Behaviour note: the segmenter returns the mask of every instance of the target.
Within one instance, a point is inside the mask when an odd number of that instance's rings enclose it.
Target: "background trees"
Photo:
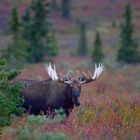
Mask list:
[[[8,58],[10,66],[15,67],[20,66],[21,62],[23,66],[23,64],[28,62],[29,63],[43,62],[47,55],[47,57],[53,57],[57,55],[58,55],[58,48],[56,42],[55,33],[49,19],[50,11],[50,7],[49,3],[45,3],[45,1],[36,0],[31,2],[31,3],[27,8],[23,16],[21,22],[19,19],[18,6],[16,5],[13,7],[12,12],[10,23],[10,32],[12,36],[12,41],[9,45],[5,52],[5,57]]]
[[[50,5],[44,1],[43,1],[36,0],[31,2],[29,6],[27,6],[27,8],[22,19],[23,20],[19,20],[18,6],[14,5],[12,12],[10,23],[10,32],[12,36],[12,40],[8,48],[5,52],[6,59],[7,58],[8,58],[10,62],[14,67],[27,62],[31,63],[42,62],[46,59],[53,57],[58,55],[58,48],[55,35],[55,32],[52,25],[50,21],[50,9],[52,5]],[[132,63],[137,62],[139,61],[139,57],[137,51],[138,46],[136,40],[133,35],[134,31],[134,27],[132,23],[132,13],[131,8],[129,3],[126,7],[125,12],[123,16],[124,18],[124,22],[121,26],[120,41],[120,47],[118,50],[117,57],[117,61],[121,62]],[[77,54],[80,56],[87,56],[88,52],[86,32],[86,26],[84,22],[79,22],[80,36],[80,41],[79,46],[77,50]],[[94,59],[97,63],[103,59],[103,54],[101,50],[101,43],[100,36],[97,32],[96,36],[95,47],[91,55],[92,55],[92,62]],[[64,1],[62,0],[61,7],[63,7],[64,17],[70,17],[70,0],[68,1]],[[55,0],[54,0],[52,4],[57,4]]]

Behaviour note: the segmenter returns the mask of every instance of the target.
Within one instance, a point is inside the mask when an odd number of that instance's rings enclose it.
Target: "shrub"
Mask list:
[[[11,119],[12,115],[16,113],[20,113],[23,112],[23,109],[19,107],[19,109],[17,106],[22,104],[23,103],[23,99],[21,98],[19,94],[22,88],[20,84],[17,84],[13,85],[8,82],[16,77],[15,76],[20,72],[16,71],[13,71],[7,72],[4,70],[4,66],[6,61],[5,60],[1,60],[0,63],[0,90],[1,88],[0,93],[0,127],[2,127],[6,125],[9,125],[11,123]]]
[[[16,118],[15,121],[16,122],[12,123],[17,125],[14,127],[10,127],[6,129],[5,128],[5,133],[2,137],[3,140],[6,133],[7,136],[8,134],[10,139],[21,140],[28,140],[32,139],[37,140],[62,140],[66,139],[66,135],[63,133],[58,131],[54,131],[55,125],[56,124],[63,121],[65,117],[65,113],[64,115],[57,114],[54,118],[51,118],[49,115],[48,117],[39,115],[37,116],[32,115],[28,116],[25,119],[23,116],[23,120],[27,120],[25,121],[21,121],[19,122]],[[55,111],[58,113],[62,113],[62,109]]]

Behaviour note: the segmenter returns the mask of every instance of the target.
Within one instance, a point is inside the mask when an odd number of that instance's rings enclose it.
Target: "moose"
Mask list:
[[[21,81],[24,85],[24,87],[21,93],[21,94],[24,99],[24,103],[23,107],[32,114],[37,115],[42,111],[45,112],[49,109],[52,111],[55,111],[55,109],[59,109],[61,108],[65,111],[66,115],[69,115],[70,111],[71,110],[72,110],[74,106],[78,106],[80,105],[79,96],[80,98],[81,89],[81,85],[84,84],[97,80],[104,70],[104,66],[101,64],[95,64],[95,70],[93,76],[90,71],[89,74],[89,78],[83,71],[82,75],[76,78],[70,78],[69,76],[65,75],[59,75],[57,74],[55,64],[53,67],[50,63],[45,65],[45,68],[44,68],[50,78],[50,79],[42,81],[28,80]]]

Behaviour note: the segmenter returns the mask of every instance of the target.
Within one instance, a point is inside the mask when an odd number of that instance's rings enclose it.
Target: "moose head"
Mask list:
[[[77,106],[81,105],[80,104],[79,99],[81,91],[81,85],[84,84],[97,80],[100,76],[104,70],[105,69],[103,65],[103,64],[98,63],[100,64],[96,65],[98,64],[95,64],[95,69],[94,74],[91,74],[90,70],[89,72],[89,76],[87,76],[87,74],[83,72],[82,72],[81,76],[80,76],[76,78],[71,78],[67,75],[66,74],[64,75],[60,75],[58,76],[57,74],[55,65],[52,66],[51,63],[45,65],[45,69],[47,72],[49,76],[53,81],[63,83],[68,85],[69,87],[72,99],[72,102]]]

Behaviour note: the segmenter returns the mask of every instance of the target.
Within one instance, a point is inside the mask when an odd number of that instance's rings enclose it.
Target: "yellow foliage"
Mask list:
[[[85,109],[81,117],[80,118],[80,124],[84,125],[85,126],[86,126],[91,123],[95,123],[97,117],[95,112],[89,109]]]

